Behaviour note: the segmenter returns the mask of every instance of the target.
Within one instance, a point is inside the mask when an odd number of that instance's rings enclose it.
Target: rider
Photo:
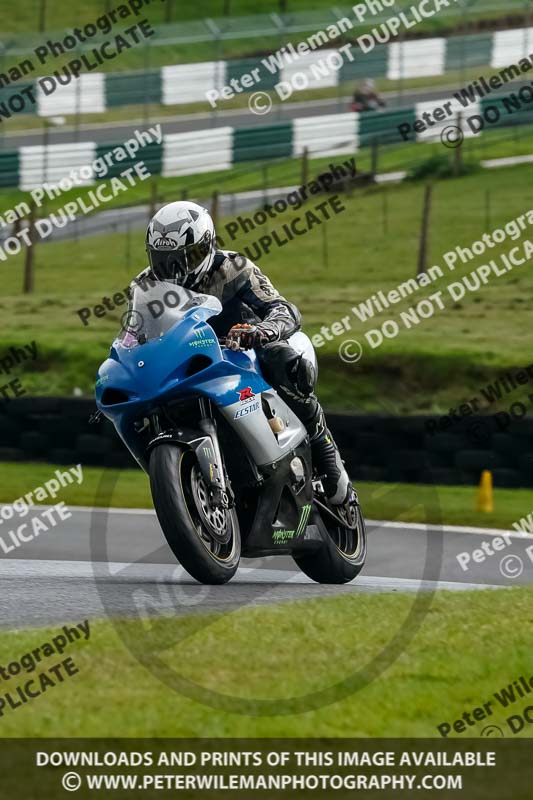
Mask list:
[[[374,79],[366,79],[360,87],[356,87],[353,97],[352,110],[362,112],[362,111],[377,110],[377,108],[384,108],[386,104],[382,97],[377,91]]]
[[[206,209],[188,200],[166,204],[152,218],[147,229],[146,248],[150,266],[137,277],[136,281],[148,278],[176,283],[180,286],[217,297],[223,306],[222,312],[210,322],[218,336],[225,337],[227,347],[248,349],[256,348],[264,376],[301,420],[309,433],[314,468],[321,477],[327,498],[332,505],[345,506],[353,503],[355,495],[334,440],[327,428],[323,411],[315,394],[316,372],[314,364],[293,348],[287,340],[302,326],[299,310],[278,293],[270,281],[253,262],[235,252],[218,250],[213,221]]]

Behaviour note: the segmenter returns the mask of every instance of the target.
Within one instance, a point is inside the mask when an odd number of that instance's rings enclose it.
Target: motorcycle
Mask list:
[[[171,550],[188,573],[201,583],[216,584],[228,582],[236,572],[241,559],[290,554],[303,573],[319,583],[345,583],[357,577],[366,559],[366,528],[358,500],[347,511],[328,505],[319,476],[313,474],[309,438],[303,424],[262,376],[256,352],[225,348],[208,321],[223,310],[220,302],[214,297],[190,291],[171,283],[159,282],[148,287],[137,285],[131,293],[126,323],[98,371],[95,393],[98,410],[114,424],[116,431],[141,468],[149,475],[152,496],[159,523]]]
[[[359,96],[358,99],[354,98],[349,107],[352,112],[362,113],[372,111],[382,113],[385,109],[385,105],[377,100],[363,96]]]

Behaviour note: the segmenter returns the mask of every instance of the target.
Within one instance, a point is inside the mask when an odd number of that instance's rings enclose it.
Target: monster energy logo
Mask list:
[[[216,340],[212,337],[208,337],[206,330],[202,329],[196,329],[193,332],[196,339],[189,341],[189,346],[195,348],[209,347],[216,344]]]
[[[296,530],[278,530],[273,532],[273,541],[277,543],[283,543],[301,535],[305,531],[311,511],[311,504],[307,504],[302,507],[300,519],[298,526]]]

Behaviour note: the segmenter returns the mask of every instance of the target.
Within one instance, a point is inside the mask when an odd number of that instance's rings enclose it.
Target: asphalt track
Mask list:
[[[250,127],[258,125],[270,125],[291,120],[297,118],[347,112],[349,109],[350,97],[345,97],[302,102],[282,103],[274,107],[270,113],[264,116],[251,113],[248,108],[215,111],[210,110],[206,101],[206,110],[199,113],[160,117],[138,118],[126,122],[88,123],[77,129],[73,126],[48,127],[47,140],[49,144],[56,144],[88,141],[100,143],[118,143],[128,140],[136,129],[145,129],[160,122],[162,126],[163,135],[228,126],[237,127]],[[31,130],[8,132],[4,134],[2,147],[7,150],[23,146],[32,146],[42,144],[44,127]],[[401,98],[396,92],[391,96],[391,107],[410,107],[415,102],[446,97],[451,90],[441,89],[437,91],[429,90],[407,93]]]
[[[89,123],[77,129],[73,126],[48,127],[47,139],[49,144],[56,144],[88,141],[100,143],[120,143],[129,139],[135,129],[144,129],[161,122],[164,135],[227,126],[239,128],[270,125],[305,117],[349,112],[351,97],[347,96],[299,102],[285,102],[274,106],[271,112],[265,115],[254,114],[247,108],[215,111],[209,109],[207,101],[205,112],[161,117],[138,118],[127,122]],[[390,110],[413,107],[416,103],[434,100],[448,100],[462,87],[462,83],[427,89],[396,91],[383,94]],[[43,144],[44,124],[42,128],[4,133],[0,147],[7,150],[17,147]],[[518,81],[507,85],[506,94],[522,84]]]
[[[368,524],[369,552],[367,563],[359,578],[348,586],[321,586],[313,583],[298,571],[290,557],[274,557],[244,561],[235,579],[225,587],[200,586],[182,571],[165,542],[152,511],[114,509],[110,512],[71,507],[71,518],[7,554],[0,552],[0,592],[3,599],[0,625],[5,628],[61,623],[87,618],[138,615],[140,606],[148,614],[183,614],[229,610],[241,607],[321,596],[359,593],[442,589],[453,590],[497,588],[533,583],[533,535],[511,534],[507,546],[481,563],[472,562],[468,572],[462,570],[457,560],[457,553],[474,551],[500,534],[494,531],[465,528],[450,528],[400,523],[372,522]],[[15,524],[4,521],[0,526],[0,538],[8,542],[8,532]],[[45,507],[33,508],[23,521],[27,522]]]

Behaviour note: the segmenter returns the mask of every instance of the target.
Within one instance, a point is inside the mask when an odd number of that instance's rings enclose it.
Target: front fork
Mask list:
[[[199,427],[209,440],[210,444],[201,447],[201,454],[197,451],[197,455],[202,473],[208,484],[210,496],[210,501],[213,506],[227,509],[234,505],[234,497],[230,486],[227,481],[216,428],[216,423],[211,414],[210,402],[204,398],[200,398],[199,403],[201,416],[199,422]]]
[[[162,430],[158,414],[154,413],[150,419],[151,430],[155,438],[151,444],[152,447],[159,441],[174,441],[178,444],[185,444],[195,452],[201,472],[208,489],[210,502],[213,506],[227,509],[234,505],[234,495],[227,481],[218,439],[215,421],[212,416],[209,401],[204,398],[199,398],[200,417],[198,426],[203,436],[191,436],[178,429],[169,433]]]

